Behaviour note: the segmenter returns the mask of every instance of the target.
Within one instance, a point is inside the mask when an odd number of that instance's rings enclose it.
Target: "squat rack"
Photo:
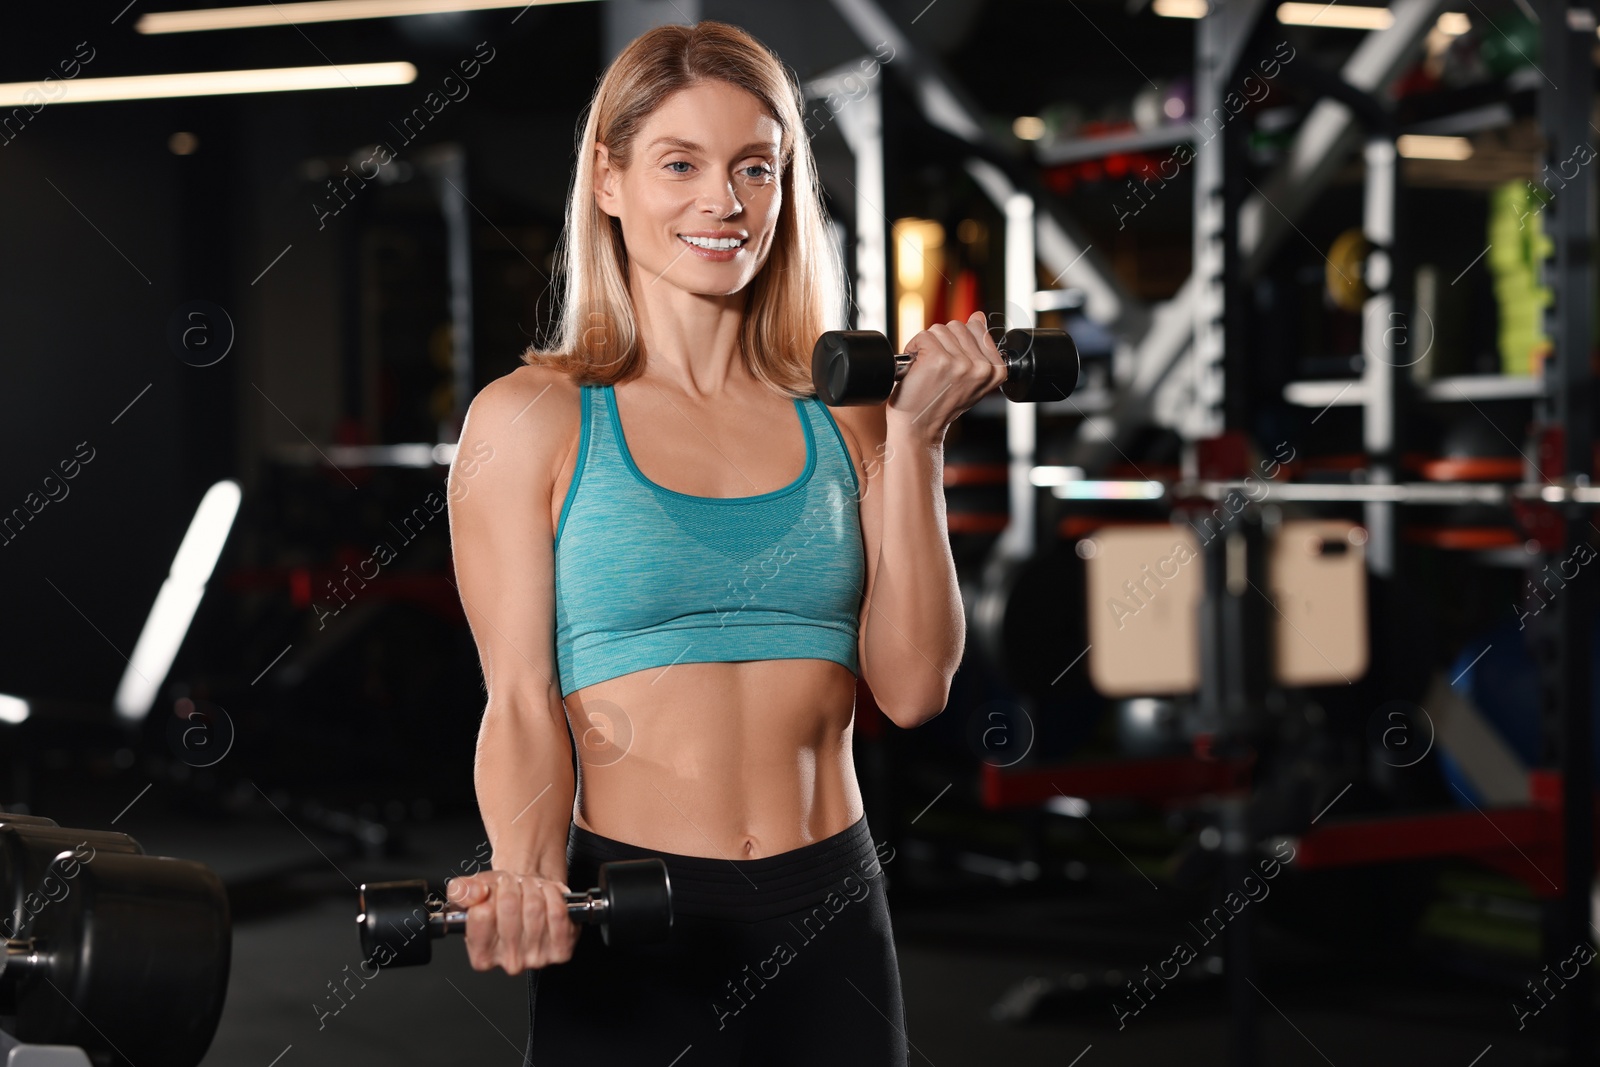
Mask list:
[[[1245,187],[1237,126],[1195,151],[1194,270],[1173,299],[1148,307],[1127,293],[1059,205],[1044,201],[1020,211],[1015,186],[1001,170],[976,159],[967,169],[1007,216],[1007,259],[1037,258],[1057,280],[1068,271],[1086,293],[1085,314],[1120,336],[1108,411],[1084,417],[1062,468],[1033,465],[1034,405],[1005,405],[1012,459],[1013,527],[996,552],[1007,557],[1030,550],[1035,540],[1033,491],[1049,485],[1102,470],[1141,428],[1161,418],[1185,440],[1184,481],[1143,498],[1219,499],[1235,486],[1228,475],[1200,471],[1201,443],[1223,432],[1245,430],[1250,355],[1243,319],[1248,287],[1353,151],[1360,149],[1366,164],[1364,236],[1387,255],[1387,282],[1364,305],[1363,368],[1356,390],[1370,480],[1365,486],[1269,485],[1269,499],[1361,503],[1369,534],[1369,571],[1379,581],[1394,580],[1399,505],[1529,502],[1554,518],[1529,569],[1572,554],[1600,494],[1593,484],[1595,383],[1590,358],[1596,220],[1592,176],[1586,172],[1542,211],[1553,247],[1541,270],[1553,298],[1544,319],[1552,347],[1538,409],[1540,461],[1519,486],[1396,482],[1398,415],[1418,401],[1418,390],[1396,365],[1394,315],[1404,323],[1414,311],[1407,271],[1395,129],[1384,94],[1408,67],[1446,0],[1393,0],[1391,27],[1368,33],[1336,74],[1301,70],[1294,75],[1321,97],[1301,123],[1279,167],[1262,185]],[[1559,812],[1561,891],[1546,915],[1544,953],[1553,964],[1592,929],[1589,887],[1595,857],[1589,644],[1596,598],[1585,582],[1574,582],[1540,621],[1544,763],[1557,773],[1534,772],[1542,810]],[[1539,111],[1547,169],[1557,167],[1578,144],[1593,149],[1595,15],[1592,0],[1555,0],[1540,11]],[[887,68],[905,82],[930,125],[982,148],[988,139],[958,87],[896,27],[874,0],[832,0],[867,48],[889,40],[900,58]],[[1272,18],[1267,0],[1212,0],[1195,33],[1195,100],[1200,116],[1219,103]],[[1569,1063],[1586,1062],[1592,1046],[1593,975],[1584,968],[1564,999],[1563,1041]],[[1256,1063],[1252,1002],[1235,994],[1234,1059],[1241,1067]],[[1027,793],[1044,768],[1006,774],[986,766],[985,789],[993,795]],[[1218,700],[1224,662],[1244,654],[1224,637],[1212,644],[1207,687]],[[1031,312],[1018,272],[1008,271],[1007,304]],[[882,154],[879,129],[852,139],[852,151]],[[1047,164],[1083,145],[1038,147],[1036,161]],[[886,242],[873,237],[857,251],[886,257]],[[1236,780],[1231,764],[1221,779],[1196,784],[1197,789]],[[1238,952],[1247,952],[1248,936],[1241,925]]]

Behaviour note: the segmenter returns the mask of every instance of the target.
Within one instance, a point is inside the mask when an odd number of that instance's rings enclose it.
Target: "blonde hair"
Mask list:
[[[592,192],[596,143],[607,145],[610,159],[623,169],[630,165],[633,143],[646,119],[674,93],[703,81],[722,81],[752,93],[781,128],[780,175],[782,201],[770,256],[751,281],[740,338],[747,366],[754,377],[790,398],[813,395],[809,367],[812,345],[843,308],[843,266],[828,228],[815,162],[801,121],[802,94],[795,76],[767,46],[737,26],[705,20],[692,26],[666,25],[649,30],[630,43],[607,69],[586,112],[557,258],[562,302],[548,346],[530,345],[521,357],[525,363],[553,367],[589,384],[615,384],[639,373],[644,356],[627,279],[627,256],[619,221],[601,211]]]

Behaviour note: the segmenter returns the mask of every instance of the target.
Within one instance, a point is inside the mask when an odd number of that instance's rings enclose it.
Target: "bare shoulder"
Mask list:
[[[580,386],[566,374],[550,368],[524,365],[490,382],[473,398],[467,413],[457,451],[482,459],[503,455],[510,461],[504,478],[513,483],[532,477],[552,480],[577,439],[581,413],[579,408]]]

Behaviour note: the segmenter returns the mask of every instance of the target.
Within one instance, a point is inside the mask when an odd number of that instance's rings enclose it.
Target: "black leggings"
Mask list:
[[[585,926],[570,961],[529,972],[529,1039],[523,1067],[602,1067],[631,1061],[665,1067],[815,1067],[905,1067],[907,1048],[901,988],[881,865],[894,857],[886,844],[880,857],[863,818],[832,837],[777,855],[743,861],[668,854],[610,839],[571,824],[567,851],[569,887],[579,891],[598,885],[598,865],[605,861],[659,856],[667,864],[675,917],[668,941],[651,946],[606,946],[597,927]]]

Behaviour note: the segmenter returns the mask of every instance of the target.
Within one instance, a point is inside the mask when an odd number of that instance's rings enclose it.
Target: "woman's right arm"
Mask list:
[[[449,478],[449,519],[456,584],[477,646],[487,692],[475,763],[475,789],[492,850],[492,870],[449,882],[449,899],[468,908],[467,947],[473,966],[482,971],[498,964],[511,973],[569,959],[579,928],[565,914],[566,845],[574,798],[573,756],[554,654],[554,568],[551,519],[552,486],[577,434],[576,387],[554,372],[526,367],[490,383],[470,404]]]

